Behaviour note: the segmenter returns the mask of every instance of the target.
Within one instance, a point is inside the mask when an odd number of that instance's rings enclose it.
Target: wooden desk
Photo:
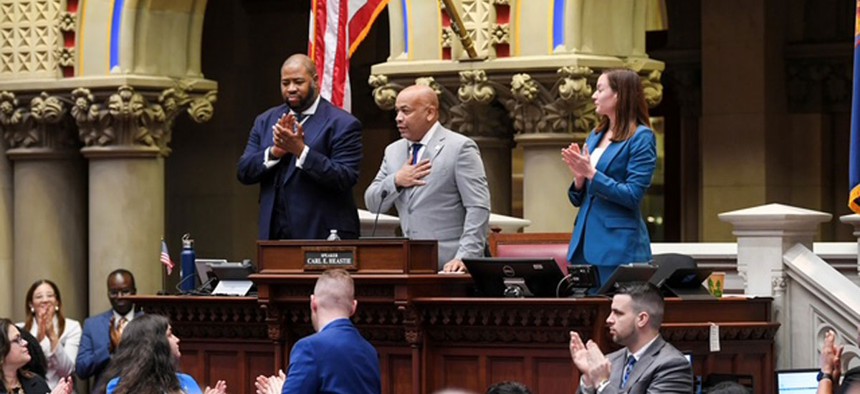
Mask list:
[[[594,339],[606,352],[616,347],[609,342],[603,322],[609,311],[609,299],[493,299],[456,296],[468,291],[468,278],[437,275],[355,275],[356,290],[359,306],[353,321],[365,337],[375,345],[380,355],[384,393],[429,393],[446,386],[464,387],[483,392],[490,384],[503,380],[518,380],[540,393],[574,393],[579,377],[572,367],[567,346],[569,330],[575,330],[585,338]],[[167,315],[181,341],[182,369],[203,384],[226,378],[232,393],[253,393],[253,377],[287,367],[289,350],[296,340],[312,333],[308,301],[315,275],[257,275],[260,298],[235,297],[135,296],[134,300],[145,312]],[[695,374],[703,376],[712,373],[742,374],[754,376],[757,393],[773,393],[774,335],[779,325],[771,321],[771,300],[766,298],[698,301],[667,300],[663,336],[676,347],[693,355]],[[711,321],[720,324],[721,352],[709,353],[708,336]],[[437,296],[448,291],[453,297]]]

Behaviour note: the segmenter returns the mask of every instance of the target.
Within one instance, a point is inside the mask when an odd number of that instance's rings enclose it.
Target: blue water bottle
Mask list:
[[[182,238],[181,267],[181,274],[180,289],[182,293],[189,293],[195,290],[196,286],[195,281],[196,272],[195,263],[196,255],[193,247],[194,243],[194,240],[190,238],[190,234],[186,233]]]

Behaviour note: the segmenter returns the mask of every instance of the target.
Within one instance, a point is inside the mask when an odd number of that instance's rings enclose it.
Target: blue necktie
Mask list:
[[[636,364],[636,359],[633,355],[629,355],[627,360],[624,371],[621,383],[621,388],[624,389],[627,384],[635,364]]]
[[[412,165],[416,165],[418,162],[420,149],[424,146],[420,143],[415,143],[411,145],[412,151]]]

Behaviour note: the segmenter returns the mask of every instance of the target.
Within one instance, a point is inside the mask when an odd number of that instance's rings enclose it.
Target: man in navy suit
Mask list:
[[[317,333],[304,338],[295,343],[290,354],[290,365],[284,382],[284,376],[258,377],[256,383],[258,393],[305,394],[328,393],[375,394],[381,393],[381,377],[378,353],[372,345],[362,337],[350,320],[356,309],[357,302],[354,298],[354,284],[349,274],[344,269],[332,269],[322,273],[316,283],[310,302],[312,324]]]
[[[664,301],[656,286],[649,283],[631,283],[613,297],[610,314],[606,320],[612,340],[623,348],[605,356],[593,341],[584,344],[576,331],[571,331],[570,350],[574,365],[582,374],[577,394],[644,394],[649,393],[688,394],[694,392],[693,374],[690,363],[679,350],[663,340],[659,333],[664,313]]]
[[[129,271],[124,269],[118,269],[111,272],[107,279],[108,295],[112,309],[98,315],[85,319],[79,350],[76,359],[76,365],[75,369],[78,376],[83,379],[94,377],[94,386],[96,388],[102,372],[109,362],[112,354],[118,345],[125,325],[136,317],[134,305],[130,301],[118,299],[120,297],[136,294],[136,288],[133,274]]]
[[[281,91],[285,103],[269,109],[256,118],[244,152],[238,163],[238,180],[245,185],[260,183],[259,239],[325,239],[334,229],[342,239],[354,239],[359,237],[359,221],[352,190],[357,181],[362,151],[360,122],[350,114],[334,106],[318,95],[316,67],[309,57],[301,54],[289,56],[281,68]]]

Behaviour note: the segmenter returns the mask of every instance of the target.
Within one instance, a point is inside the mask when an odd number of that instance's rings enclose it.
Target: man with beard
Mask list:
[[[610,314],[606,320],[612,340],[624,348],[605,356],[593,341],[589,341],[585,346],[577,332],[570,331],[570,352],[575,365],[582,374],[578,393],[681,393],[688,394],[694,391],[692,368],[689,362],[680,351],[662,339],[659,333],[664,311],[664,301],[657,287],[649,283],[631,283],[613,297]]]
[[[83,379],[94,377],[94,388],[99,380],[102,372],[109,362],[113,351],[118,347],[124,327],[132,320],[142,313],[135,313],[134,304],[127,300],[121,300],[120,297],[136,294],[134,275],[130,271],[123,269],[118,269],[111,272],[107,278],[108,296],[112,309],[85,320],[79,350],[77,354],[75,369],[78,376]]]
[[[259,239],[325,239],[334,229],[342,239],[356,239],[359,235],[359,222],[352,189],[357,181],[362,154],[361,125],[357,119],[319,96],[318,92],[316,67],[310,58],[302,54],[294,54],[284,62],[281,69],[281,88],[284,104],[269,109],[256,118],[244,152],[239,161],[237,174],[240,182],[247,185],[260,183]]]

